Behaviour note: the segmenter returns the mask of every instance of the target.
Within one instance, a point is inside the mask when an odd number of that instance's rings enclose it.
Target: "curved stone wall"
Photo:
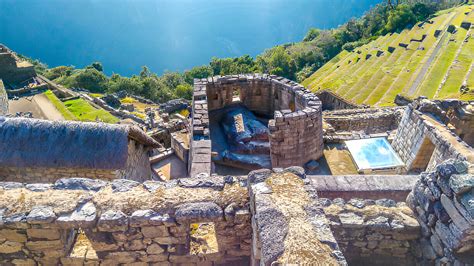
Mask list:
[[[299,84],[287,79],[273,75],[261,74],[245,74],[243,75],[219,76],[202,79],[195,79],[194,83],[193,106],[193,142],[191,146],[199,145],[198,142],[208,140],[210,135],[209,128],[209,111],[219,109],[236,102],[241,102],[250,110],[258,114],[273,117],[269,122],[272,167],[285,167],[295,165],[302,165],[311,160],[319,159],[322,155],[323,148],[322,129],[322,105],[319,98]],[[210,167],[194,165],[193,150],[191,150],[191,176],[200,172],[196,170],[210,171]],[[209,144],[209,164],[211,149]],[[201,149],[200,154],[204,154]]]

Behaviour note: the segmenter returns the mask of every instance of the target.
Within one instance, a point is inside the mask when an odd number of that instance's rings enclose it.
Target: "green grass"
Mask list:
[[[97,120],[108,123],[116,123],[120,120],[106,111],[102,109],[97,109],[95,108],[82,98],[78,99],[70,100],[64,102],[64,104],[70,112],[76,116],[78,120],[83,121],[95,121]]]
[[[417,94],[426,96],[430,98],[434,97],[441,83],[444,78],[446,73],[453,62],[459,48],[463,43],[466,36],[466,30],[458,27],[458,31],[454,34],[446,33],[448,38],[446,38],[440,51],[437,59],[432,64],[430,69],[419,88]],[[452,22],[452,24],[457,25],[465,18],[464,11],[466,9],[461,9],[463,12],[459,14]],[[450,39],[454,39],[456,41],[450,41]]]
[[[64,104],[60,101],[52,91],[48,90],[49,91],[44,92],[44,94],[55,107],[61,114],[66,120],[77,120],[76,116],[68,110]]]
[[[443,98],[461,97],[463,99],[470,99],[474,97],[474,93],[459,96],[459,87],[466,78],[472,87],[474,73],[466,77],[468,69],[474,60],[474,37],[467,43],[463,42],[467,31],[459,27],[462,21],[471,21],[474,17],[474,12],[471,12],[467,18],[465,12],[474,8],[474,6],[463,5],[440,13],[432,19],[433,23],[425,23],[422,28],[416,25],[411,29],[400,32],[402,33],[383,36],[372,42],[357,48],[352,52],[342,52],[308,78],[302,83],[314,92],[320,89],[328,89],[353,102],[379,106],[393,106],[396,95],[402,93],[407,94],[418,77],[422,77],[421,82],[412,97],[423,95],[430,97]],[[441,48],[429,66],[426,63],[433,53],[439,41],[443,41]],[[451,24],[457,26],[457,34],[446,33],[446,27]],[[410,42],[410,39],[419,39],[424,34],[428,36],[421,42]],[[434,32],[439,29],[443,31],[441,36],[434,38]],[[375,54],[377,49],[384,51],[383,55],[377,58]],[[397,46],[401,42],[409,44],[408,49]],[[395,47],[395,51],[390,54],[387,50],[388,46]],[[365,56],[370,53],[372,57],[366,61]],[[428,70],[424,76],[420,76],[421,71]],[[456,41],[448,41],[454,37]],[[361,59],[356,62],[357,57]],[[442,81],[446,78],[446,82]]]

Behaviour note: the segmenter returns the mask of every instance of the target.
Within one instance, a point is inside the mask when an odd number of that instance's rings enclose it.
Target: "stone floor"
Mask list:
[[[180,160],[180,159],[174,154],[164,159],[163,160],[152,165],[152,167],[156,172],[161,171],[163,175],[167,178],[167,180],[179,178],[187,177],[187,170],[186,166],[183,161]]]
[[[349,151],[343,147],[343,144],[329,144],[326,145],[323,153],[326,161],[328,162],[329,169],[332,175],[351,175],[358,174],[357,168],[352,159]]]

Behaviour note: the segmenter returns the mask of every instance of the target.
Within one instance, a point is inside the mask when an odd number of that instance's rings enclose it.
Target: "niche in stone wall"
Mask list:
[[[211,222],[207,222],[203,223],[194,223],[190,224],[190,247],[189,245],[190,255],[204,256],[203,255],[218,253],[219,251],[218,242],[217,240],[215,224]]]
[[[432,142],[428,137],[425,137],[411,165],[409,170],[424,171],[427,167],[429,163],[435,149],[435,145]]]
[[[232,101],[233,103],[237,102],[241,102],[241,93],[239,88],[234,88],[232,91]]]
[[[86,263],[98,262],[98,257],[96,252],[92,246],[92,244],[90,240],[82,229],[77,229],[79,230],[75,230],[75,236],[74,241],[68,255],[65,260],[72,264],[83,265]]]

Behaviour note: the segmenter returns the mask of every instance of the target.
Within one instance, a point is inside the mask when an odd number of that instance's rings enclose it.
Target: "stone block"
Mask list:
[[[57,229],[40,229],[30,228],[32,229],[27,229],[27,232],[28,238],[37,239],[42,239],[55,240],[60,239],[61,235],[59,230]]]
[[[147,254],[160,254],[164,253],[165,249],[159,245],[155,243],[154,243],[150,245],[149,245],[146,250]]]
[[[462,194],[468,192],[473,188],[474,188],[474,175],[467,174],[461,175],[455,174],[450,177],[449,181],[449,185],[451,188],[457,195]]]
[[[50,241],[28,241],[26,244],[26,246],[29,250],[34,251],[39,251],[56,250],[60,250],[64,248],[64,244],[59,240],[54,240]]]
[[[25,232],[20,230],[10,229],[1,229],[0,232],[0,239],[6,240],[10,241],[23,243],[27,241],[27,238]]]
[[[12,241],[6,241],[0,244],[0,254],[7,254],[16,253],[22,250],[23,246],[21,243]]]
[[[182,224],[185,223],[204,222],[219,221],[223,220],[223,210],[216,204],[212,202],[199,202],[195,203],[187,203],[179,205],[176,210],[175,215],[177,222]]]
[[[97,226],[100,231],[106,231],[110,232],[119,231],[124,231],[128,229],[128,218],[122,211],[118,210],[108,210],[101,215],[98,222]]]
[[[84,228],[93,227],[97,218],[95,205],[91,201],[81,205],[75,210],[72,213],[68,214],[61,215],[57,220],[58,225],[63,228]]]
[[[456,226],[462,231],[467,231],[471,229],[471,226],[467,220],[460,214],[458,210],[454,205],[451,199],[450,200],[447,196],[443,195],[441,195],[441,202],[448,215],[452,218],[451,219]]]
[[[167,227],[163,225],[159,226],[147,226],[141,227],[141,231],[144,237],[147,238],[165,237],[169,236],[169,232]]]

